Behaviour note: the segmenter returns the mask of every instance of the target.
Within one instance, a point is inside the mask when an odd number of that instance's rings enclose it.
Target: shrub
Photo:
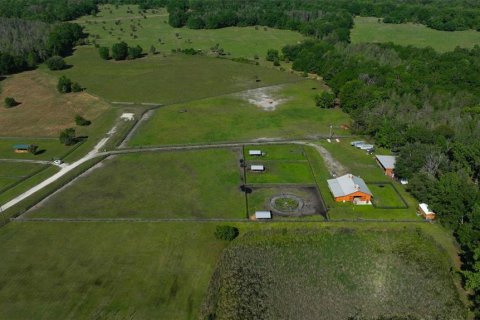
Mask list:
[[[46,64],[49,69],[52,70],[61,70],[65,68],[66,66],[66,64],[63,58],[59,56],[53,56],[46,60]]]
[[[136,59],[142,57],[143,50],[142,47],[141,47],[137,45],[136,47],[129,47],[128,50],[128,58],[131,59]]]
[[[87,126],[91,124],[91,121],[86,119],[83,117],[79,115],[76,115],[75,120],[76,125],[81,126]]]
[[[127,58],[128,54],[128,47],[127,43],[126,43],[122,41],[122,42],[114,44],[112,47],[112,58],[118,61],[119,60],[124,60]]]
[[[318,94],[314,97],[316,105],[317,106],[323,108],[332,108],[334,107],[335,95],[332,93],[330,93],[325,91],[320,94]]]
[[[79,83],[75,82],[73,82],[71,88],[72,92],[81,92],[83,89]]]
[[[14,98],[10,97],[6,97],[4,100],[4,103],[6,108],[10,108],[16,106],[17,104],[17,103]]]
[[[65,76],[61,76],[59,79],[57,86],[57,90],[61,93],[68,93],[72,91],[72,81],[68,78]]]
[[[108,47],[100,47],[99,50],[99,54],[102,59],[106,60],[110,59],[110,51]]]
[[[238,228],[231,226],[225,225],[223,226],[217,226],[214,234],[217,239],[222,240],[232,241],[233,240],[239,235],[239,231]]]
[[[279,59],[279,51],[275,49],[269,49],[267,52],[266,60],[268,61],[272,61],[272,62]]]

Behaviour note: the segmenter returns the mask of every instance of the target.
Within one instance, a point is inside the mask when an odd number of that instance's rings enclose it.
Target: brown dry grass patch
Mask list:
[[[74,118],[77,113],[90,120],[94,120],[110,106],[106,102],[85,92],[66,94],[60,94],[56,90],[57,77],[51,76],[38,70],[17,74],[4,80],[1,82],[2,89],[0,95],[0,102],[3,104],[5,97],[12,97],[21,105],[8,109],[2,106],[0,109],[0,136],[35,136],[56,137],[62,129],[75,126]]]

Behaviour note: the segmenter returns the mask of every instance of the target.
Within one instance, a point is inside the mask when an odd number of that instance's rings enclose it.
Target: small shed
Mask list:
[[[256,211],[255,214],[255,218],[258,219],[270,219],[272,218],[271,213],[270,211]]]
[[[31,147],[31,145],[29,144],[17,144],[13,146],[15,153],[28,153]]]
[[[265,171],[265,167],[262,165],[251,165],[250,170],[253,171],[257,172],[261,172]]]
[[[431,211],[426,203],[420,203],[417,212],[418,214],[423,216],[425,219],[430,220],[434,220],[436,216],[436,214],[432,211]]]
[[[120,118],[123,120],[127,121],[131,121],[135,120],[135,114],[133,113],[123,113]]]
[[[394,177],[394,172],[396,160],[396,156],[386,155],[377,155],[376,158],[377,163],[381,166],[384,171],[386,175],[392,178]]]
[[[254,156],[262,156],[263,154],[261,150],[249,150],[249,155]]]
[[[363,179],[360,178],[351,174],[347,174],[340,177],[333,179],[328,180],[328,185],[331,192],[336,202],[352,202],[356,204],[370,204],[373,196],[371,192],[366,184]]]

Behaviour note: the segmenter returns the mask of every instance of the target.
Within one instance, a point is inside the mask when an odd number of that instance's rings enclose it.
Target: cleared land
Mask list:
[[[369,189],[373,194],[373,202],[376,206],[380,208],[385,207],[402,207],[406,206],[395,190],[392,184],[388,183],[383,184],[368,184]]]
[[[43,165],[39,164],[25,163],[16,163],[6,162],[0,161],[0,192],[6,188],[7,188],[16,182],[27,177],[28,176],[42,169]]]
[[[56,87],[59,74],[53,72],[51,76],[40,71],[29,71],[14,75],[2,81],[2,89],[0,93],[0,100],[3,104],[4,97],[12,97],[21,104],[12,108],[0,107],[0,136],[51,137],[57,137],[60,131],[66,128],[75,126],[74,117],[79,114],[93,121],[109,107],[104,101],[85,92],[66,94],[57,93]]]
[[[0,229],[0,249],[2,256],[0,267],[0,319],[22,319],[198,319],[199,309],[208,286],[208,282],[217,259],[227,243],[216,239],[213,235],[215,225],[175,223],[161,224],[91,223],[69,224],[45,223],[12,223]]]
[[[465,308],[460,300],[449,272],[449,264],[443,252],[426,236],[419,230],[409,229],[394,232],[376,231],[363,232],[353,229],[326,229],[322,232],[305,229],[295,230],[285,228],[280,230],[246,233],[226,249],[213,276],[202,316],[216,314],[218,319],[242,319],[246,318],[271,319],[344,319],[355,316],[369,319],[395,316],[428,319],[443,318],[452,319],[465,319]]]
[[[317,136],[323,134],[328,134],[330,124],[339,125],[349,122],[348,116],[339,109],[329,110],[321,109],[315,106],[313,96],[325,89],[321,82],[309,80],[267,89],[263,88],[242,93],[223,96],[170,106],[157,110],[152,118],[138,130],[129,143],[131,146],[204,143],[232,141],[245,141],[260,138],[287,138],[292,139]],[[277,101],[282,101],[274,110],[267,110],[262,106],[266,101],[267,106]],[[259,98],[256,90],[261,93]]]
[[[60,143],[58,139],[54,138],[50,139],[26,138],[0,138],[0,159],[15,159],[38,160],[50,160],[54,158],[60,158],[69,151],[71,150],[72,146],[66,146]],[[38,146],[37,154],[25,153],[15,153],[13,146],[17,144],[32,144]]]
[[[130,61],[124,61],[102,60],[99,56],[97,50],[91,47],[79,47],[73,55],[65,60],[74,67],[66,70],[55,72],[56,75],[64,74],[73,80],[80,83],[89,92],[115,102],[158,103],[166,104],[175,103],[225,94],[268,85],[297,81],[300,78],[289,73],[254,65],[236,62],[226,59],[178,54],[166,56],[156,55]]]
[[[131,154],[112,157],[106,160],[63,189],[56,193],[33,209],[28,215],[32,217],[99,218],[245,218],[245,196],[239,189],[242,177],[239,161],[241,154],[240,150],[205,150],[196,151]]]
[[[472,30],[464,31],[456,31],[452,32],[435,30],[420,24],[414,24],[410,23],[402,24],[387,24],[382,22],[378,22],[378,18],[372,17],[355,17],[355,25],[351,33],[351,37],[352,43],[374,42],[379,43],[392,42],[399,45],[411,45],[417,47],[425,47],[429,46],[440,52],[451,51],[458,46],[466,48],[471,48],[476,44],[480,43],[480,32]]]
[[[229,57],[244,57],[253,60],[256,54],[263,61],[267,51],[272,48],[280,50],[284,46],[288,44],[294,44],[305,39],[300,33],[287,30],[282,30],[260,27],[232,27],[213,30],[196,30],[185,28],[172,28],[168,23],[168,13],[161,11],[154,13],[151,9],[146,12],[147,20],[138,13],[138,6],[131,5],[127,6],[119,6],[117,10],[113,5],[100,6],[101,11],[96,17],[86,16],[76,21],[86,27],[86,31],[91,35],[91,39],[103,46],[110,46],[114,43],[124,41],[133,46],[140,45],[147,53],[152,45],[160,52],[169,54],[172,49],[182,49],[189,48],[200,49],[207,54],[217,44],[226,52],[230,53]],[[134,12],[127,13],[128,7]]]

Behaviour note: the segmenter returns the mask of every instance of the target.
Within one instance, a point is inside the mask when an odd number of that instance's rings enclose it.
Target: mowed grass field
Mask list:
[[[140,59],[125,61],[102,60],[99,56],[97,49],[90,47],[79,47],[73,55],[65,60],[74,67],[69,69],[55,72],[45,71],[56,76],[65,75],[85,87],[88,92],[114,102],[156,103],[163,104],[177,103],[240,91],[258,87],[297,81],[299,77],[289,73],[250,64],[236,62],[226,59],[180,54],[176,54],[165,57],[161,55],[149,56]]]
[[[393,184],[388,183],[382,184],[374,184],[370,183],[368,186],[373,195],[373,202],[376,206],[380,208],[385,207],[401,207],[405,206],[405,204],[394,189]]]
[[[138,12],[138,6],[134,5],[122,6],[105,5],[100,7],[100,12],[95,16],[86,16],[76,21],[85,27],[85,31],[89,33],[91,40],[95,40],[98,45],[111,47],[115,43],[123,41],[132,46],[140,45],[147,53],[152,45],[160,52],[168,54],[174,49],[182,49],[189,48],[200,49],[207,54],[217,44],[227,52],[230,53],[229,57],[242,57],[253,59],[256,54],[263,61],[268,49],[279,49],[288,44],[294,44],[305,39],[300,33],[287,30],[282,30],[260,27],[232,27],[213,30],[196,30],[185,28],[173,28],[168,23],[168,12],[158,9],[156,13],[149,9],[145,14],[147,18],[143,18]],[[134,13],[127,13],[129,7]],[[133,25],[136,31],[131,30]]]
[[[176,144],[194,144],[233,141],[246,141],[261,138],[278,138],[289,139],[302,138],[328,134],[330,124],[339,125],[350,122],[348,116],[339,109],[326,110],[316,107],[314,101],[314,95],[324,89],[321,82],[310,80],[306,80],[295,83],[269,88],[265,88],[170,106],[158,109],[152,118],[139,129],[129,142],[131,146]],[[264,106],[269,107],[270,103],[277,104],[274,110],[265,110]]]
[[[198,315],[216,260],[227,243],[216,239],[213,235],[215,228],[214,224],[174,223],[157,224],[139,223],[81,223],[77,224],[39,223],[11,223],[0,229],[0,249],[2,256],[0,267],[0,318],[12,320],[25,319],[198,319]]]
[[[39,70],[34,70],[13,75],[1,82],[2,89],[0,93],[0,100],[3,104],[4,97],[13,97],[20,105],[10,108],[0,108],[0,136],[21,137],[58,137],[60,131],[66,128],[75,126],[74,118],[78,114],[94,122],[99,116],[109,108],[109,104],[86,92],[66,94],[58,93],[56,87],[59,75],[55,73],[49,75]]]
[[[66,146],[60,143],[59,139],[53,138],[42,138],[44,139],[24,137],[26,138],[0,138],[0,159],[12,159],[35,160],[50,160],[63,157],[67,152],[71,150],[72,146]],[[15,149],[12,147],[17,144],[32,144],[38,146],[37,154],[27,153],[15,153]]]
[[[258,231],[246,233],[227,248],[218,264],[207,295],[206,306],[202,311],[204,317],[215,313],[219,319],[242,318],[283,319],[315,319],[342,320],[354,317],[369,319],[380,317],[410,317],[417,319],[466,319],[466,310],[457,293],[445,253],[431,239],[418,229],[406,228],[402,231],[373,230],[363,231],[347,228],[317,230],[284,228],[270,231]]]
[[[128,154],[111,157],[72,183],[32,209],[27,215],[31,217],[102,218],[245,218],[245,198],[239,187],[242,183],[242,174],[240,167],[241,150],[232,149]]]
[[[451,32],[435,30],[420,24],[407,23],[403,24],[387,24],[382,22],[378,22],[378,18],[372,17],[358,17],[355,17],[355,24],[351,34],[351,39],[352,43],[357,43],[370,42],[379,43],[392,42],[399,45],[411,45],[417,47],[425,47],[429,46],[440,52],[452,51],[455,47],[459,46],[465,48],[471,48],[476,44],[480,44],[480,32],[472,30]]]
[[[43,165],[39,164],[25,163],[17,163],[0,161],[0,191],[10,186],[16,182],[42,169]]]

